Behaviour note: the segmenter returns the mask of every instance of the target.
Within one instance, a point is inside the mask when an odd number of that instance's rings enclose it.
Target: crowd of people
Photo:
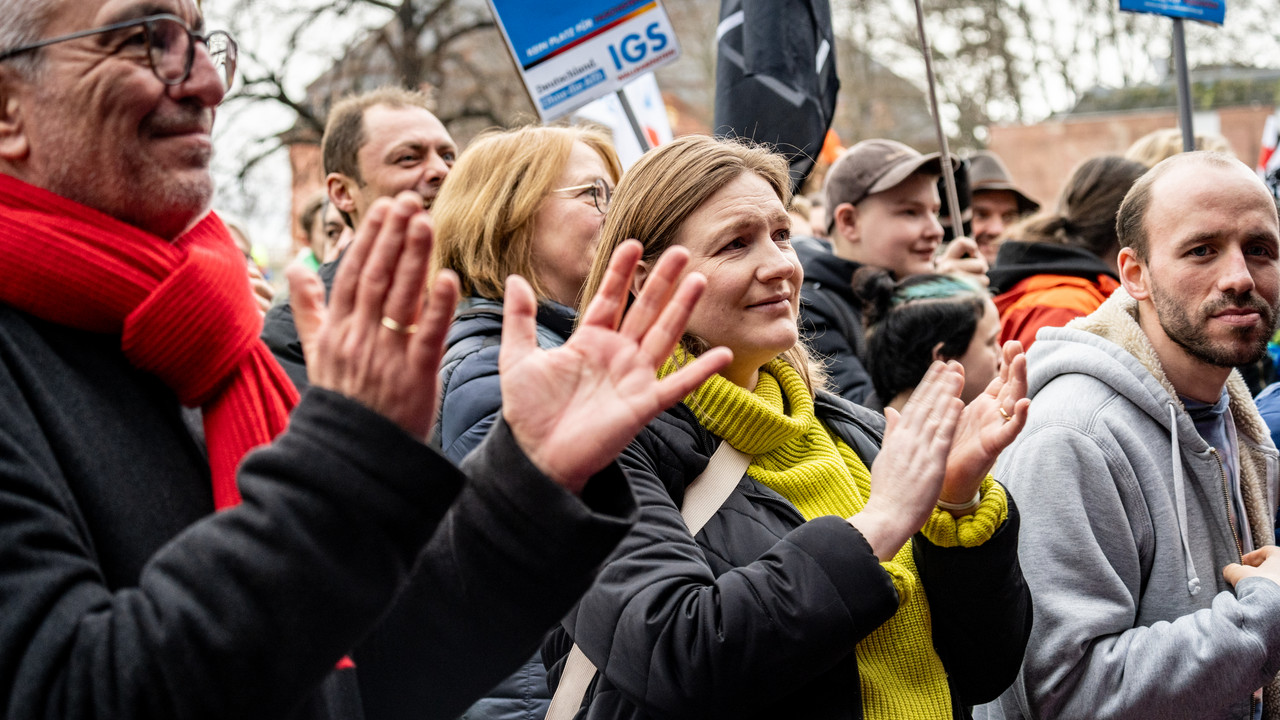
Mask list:
[[[775,718],[1280,718],[1280,551],[1276,547],[1280,394],[1261,390],[1280,297],[1280,217],[1262,181],[1213,137],[1188,154],[1162,134],[1070,170],[1052,207],[1030,198],[994,153],[944,158],[883,138],[855,143],[829,168],[819,194],[795,198],[786,160],[770,147],[700,135],[677,137],[624,170],[606,134],[592,127],[524,127],[486,132],[460,149],[421,93],[384,88],[351,96],[331,108],[322,142],[325,191],[305,205],[288,292],[272,295],[238,230],[211,211],[211,123],[235,75],[238,47],[227,33],[206,30],[195,0],[0,0],[0,417],[0,716],[8,718]],[[962,172],[967,234],[949,239],[940,222],[940,175]]]

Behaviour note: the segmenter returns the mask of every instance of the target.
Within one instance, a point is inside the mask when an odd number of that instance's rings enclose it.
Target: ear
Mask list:
[[[643,285],[646,280],[649,269],[648,263],[642,260],[637,265],[633,275],[631,292],[633,297],[638,296]]]
[[[1137,300],[1142,301],[1149,299],[1151,292],[1148,269],[1144,262],[1140,261],[1132,248],[1126,247],[1120,250],[1117,257],[1121,283],[1130,296]]]
[[[834,208],[833,215],[835,222],[835,234],[839,237],[852,244],[856,244],[859,240],[860,235],[858,207],[851,203],[841,203]]]
[[[22,118],[24,106],[20,94],[17,90],[18,82],[11,72],[0,69],[0,162],[8,169],[28,158],[30,151],[30,144],[25,132]]]
[[[941,351],[944,345],[944,342],[939,342],[932,348],[931,355],[932,360],[937,361],[946,361],[950,359],[942,355]]]
[[[329,173],[326,179],[326,188],[331,201],[339,210],[345,213],[351,213],[355,211],[354,190],[354,180],[340,173]]]

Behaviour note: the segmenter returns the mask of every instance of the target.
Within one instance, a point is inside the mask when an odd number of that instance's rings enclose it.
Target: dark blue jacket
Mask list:
[[[477,445],[489,431],[501,410],[501,395],[498,366],[502,327],[502,301],[472,296],[461,300],[446,339],[446,348],[439,373],[441,384],[441,409],[437,419],[436,438],[445,455],[457,462]],[[539,305],[537,313],[537,336],[539,348],[548,349],[562,345],[571,334],[576,316],[571,308],[545,301]]]

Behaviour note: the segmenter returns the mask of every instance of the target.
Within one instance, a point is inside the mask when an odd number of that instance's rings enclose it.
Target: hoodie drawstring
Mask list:
[[[1171,402],[1168,406],[1170,413],[1171,440],[1173,477],[1177,519],[1184,555],[1184,561],[1187,578],[1187,589],[1192,596],[1197,595],[1200,589],[1200,581],[1196,572],[1191,552],[1187,526],[1187,511],[1185,482],[1177,430],[1177,410]]]

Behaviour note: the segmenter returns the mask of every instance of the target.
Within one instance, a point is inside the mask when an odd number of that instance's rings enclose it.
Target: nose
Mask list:
[[[432,151],[427,159],[422,165],[421,183],[426,186],[433,186],[438,187],[442,182],[450,170],[449,166],[438,152]]]
[[[1246,257],[1241,248],[1235,247],[1224,253],[1221,270],[1218,276],[1218,289],[1224,292],[1232,292],[1240,294],[1253,290],[1255,286],[1254,280]]]
[[[993,215],[989,221],[989,231],[994,238],[1001,236],[1005,233],[1007,225],[1003,216],[997,215]]]
[[[784,249],[771,239],[766,237],[759,245],[764,248],[764,254],[759,267],[758,274],[761,280],[767,281],[792,279],[801,272],[797,258],[794,252],[788,248]]]
[[[931,239],[936,239],[940,241],[944,234],[944,230],[939,217],[936,213],[927,213],[927,226],[925,230],[924,237]]]
[[[192,97],[197,99],[203,107],[213,108],[221,103],[228,89],[224,87],[222,75],[210,56],[208,48],[204,42],[196,42],[191,70],[186,80],[174,87],[173,92],[180,97]]]

